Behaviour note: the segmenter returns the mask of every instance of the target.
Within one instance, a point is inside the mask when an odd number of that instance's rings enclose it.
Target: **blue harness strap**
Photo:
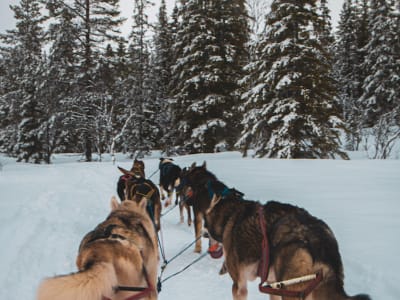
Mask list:
[[[208,180],[207,185],[208,194],[210,199],[212,199],[214,195],[214,192],[211,185],[211,180]],[[232,189],[231,189],[226,186],[225,186],[221,193],[221,196],[224,197],[229,195],[234,190]]]

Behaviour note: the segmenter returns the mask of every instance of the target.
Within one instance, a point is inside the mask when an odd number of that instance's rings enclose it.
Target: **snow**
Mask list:
[[[201,163],[206,160],[208,168],[227,184],[245,193],[247,198],[264,202],[272,199],[301,206],[328,223],[337,237],[344,265],[345,279],[345,289],[348,294],[369,293],[373,299],[397,300],[400,294],[399,280],[400,254],[400,160],[367,160],[362,153],[349,153],[353,160],[284,160],[243,158],[236,151],[216,154],[204,154],[176,157],[175,162],[181,166],[188,166],[193,162]],[[131,161],[118,154],[116,165],[111,163],[111,156],[105,155],[102,162],[83,163],[77,161],[82,157],[77,155],[57,155],[52,165],[38,165],[18,163],[1,155],[0,186],[0,240],[2,245],[0,260],[0,299],[34,299],[37,286],[43,277],[76,272],[75,260],[79,243],[83,236],[108,216],[110,196],[116,195],[116,182],[119,174],[115,165],[131,168]],[[223,259],[216,260],[207,256],[181,274],[164,282],[159,299],[179,299],[203,300],[212,298],[219,299],[231,299],[231,281],[229,275],[219,276],[218,272]],[[177,208],[162,218],[162,233],[167,259],[173,256],[194,240],[193,228],[179,222],[179,213]],[[167,266],[163,279],[179,270],[198,257],[192,247]],[[150,175],[157,170],[159,154],[155,152],[152,157],[145,158],[146,174]],[[269,299],[257,291],[257,280],[249,285],[249,299]],[[158,184],[158,173],[150,179]],[[203,240],[203,249],[207,248],[207,241]]]

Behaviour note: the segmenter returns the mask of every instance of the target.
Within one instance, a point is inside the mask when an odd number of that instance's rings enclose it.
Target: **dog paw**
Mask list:
[[[210,238],[208,231],[203,231],[202,236],[204,238]]]
[[[220,272],[219,270],[219,275],[223,275],[227,273],[228,271],[225,263],[225,261],[221,267]]]
[[[171,205],[171,199],[168,198],[165,203],[165,207],[169,207],[167,206]]]

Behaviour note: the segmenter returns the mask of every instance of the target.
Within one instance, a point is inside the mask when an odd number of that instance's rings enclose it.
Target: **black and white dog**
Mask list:
[[[160,172],[160,182],[159,182],[162,200],[164,200],[165,196],[164,192],[168,193],[167,194],[166,206],[172,203],[172,196],[174,189],[176,193],[176,205],[178,202],[179,192],[180,178],[182,170],[179,166],[173,163],[173,159],[169,158],[160,158],[159,168]]]

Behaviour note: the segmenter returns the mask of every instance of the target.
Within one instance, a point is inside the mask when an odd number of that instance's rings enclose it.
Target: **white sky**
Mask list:
[[[14,23],[13,13],[8,6],[11,4],[18,4],[20,0],[0,0],[0,33],[1,33],[8,29],[13,29],[15,22]],[[334,29],[339,19],[339,14],[342,6],[343,0],[329,0],[328,4],[332,14],[332,22]],[[124,16],[128,17],[132,14],[133,8],[133,0],[120,0],[120,6]],[[154,0],[152,1],[157,4],[151,9],[153,10],[149,13],[154,17],[158,11],[158,7],[160,2],[159,0]],[[123,25],[122,32],[130,32],[130,23]],[[173,9],[172,8],[176,0],[166,0],[169,9]]]

